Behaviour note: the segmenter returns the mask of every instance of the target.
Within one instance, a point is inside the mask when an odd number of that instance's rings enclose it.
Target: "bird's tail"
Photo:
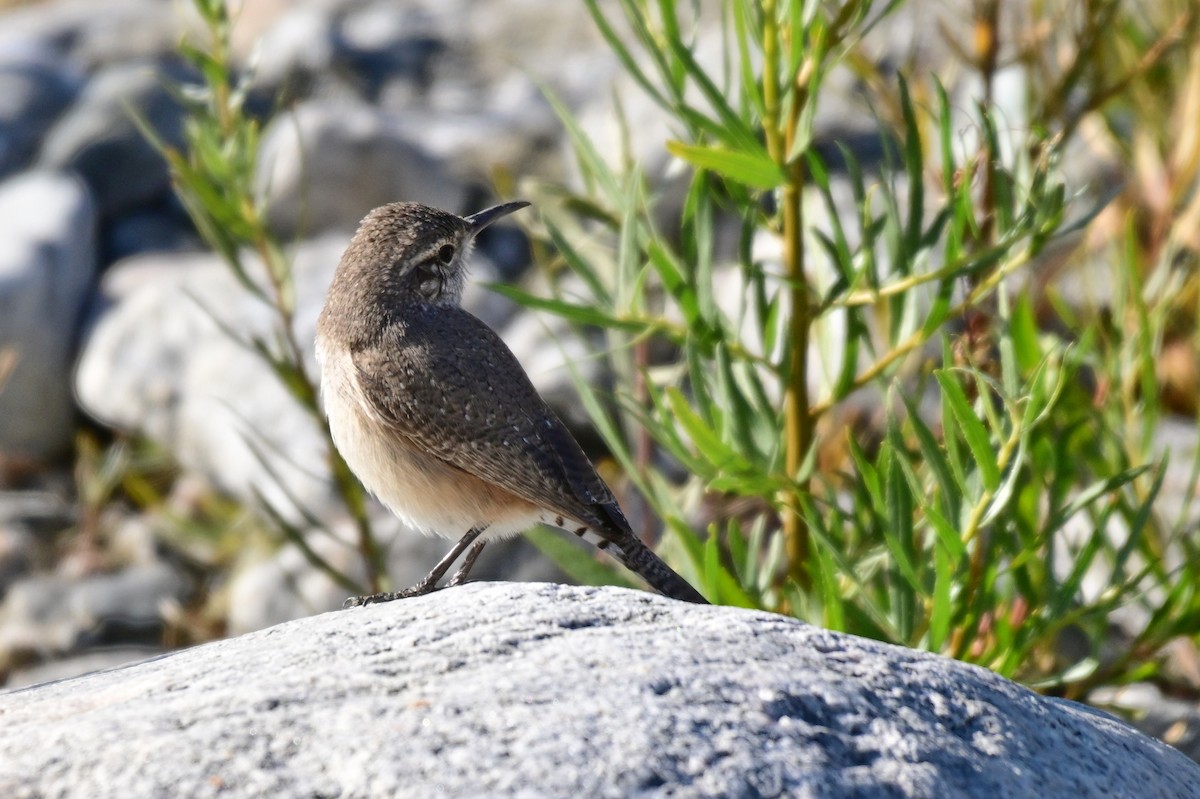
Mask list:
[[[591,504],[586,513],[578,513],[585,520],[582,524],[575,518],[559,515],[551,516],[547,513],[541,518],[544,523],[572,532],[581,539],[590,540],[600,549],[610,554],[631,571],[639,575],[653,588],[667,597],[697,604],[709,604],[703,595],[664,562],[637,537],[615,501],[609,496],[607,502]],[[585,538],[590,534],[596,540]]]
[[[631,533],[618,536],[606,537],[605,541],[612,545],[604,548],[618,559],[626,567],[643,578],[656,590],[665,596],[683,601],[701,604],[708,604],[707,600],[689,583],[671,568]]]

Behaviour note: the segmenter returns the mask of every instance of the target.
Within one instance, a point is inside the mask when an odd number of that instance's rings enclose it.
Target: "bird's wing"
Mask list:
[[[362,394],[378,418],[423,451],[541,507],[587,524],[598,532],[627,534],[631,531],[612,494],[572,436],[537,393],[513,353],[487,325],[460,308],[417,305],[409,309],[372,344],[353,351],[352,357]]]

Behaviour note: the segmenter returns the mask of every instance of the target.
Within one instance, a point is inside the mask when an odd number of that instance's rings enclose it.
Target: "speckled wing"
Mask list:
[[[352,358],[363,394],[378,417],[418,448],[541,507],[587,524],[599,533],[629,533],[629,526],[612,495],[574,439],[537,393],[514,355],[492,329],[469,313],[456,307],[413,305],[370,346],[353,351]]]

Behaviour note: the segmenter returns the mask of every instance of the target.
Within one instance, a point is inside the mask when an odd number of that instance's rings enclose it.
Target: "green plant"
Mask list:
[[[295,297],[289,256],[267,226],[263,212],[264,200],[254,188],[260,141],[259,123],[245,111],[247,75],[239,81],[230,61],[231,22],[225,0],[193,0],[208,38],[201,46],[182,41],[179,52],[200,74],[203,84],[172,87],[186,111],[184,151],[171,147],[143,123],[142,129],[168,162],[177,193],[205,241],[223,258],[242,289],[274,312],[275,324],[271,336],[248,335],[225,327],[226,333],[260,358],[300,406],[309,413],[327,442],[329,476],[357,529],[357,545],[366,567],[365,587],[334,567],[308,544],[305,531],[262,496],[259,507],[278,531],[302,550],[309,562],[352,593],[375,593],[388,587],[383,554],[367,515],[363,489],[333,446],[328,427],[320,408],[317,382],[306,366],[304,351],[294,331]],[[325,529],[323,522],[305,509],[303,500],[291,498],[310,529]],[[248,441],[264,467],[270,470],[271,458],[257,439]]]
[[[716,601],[790,612],[834,628],[948,653],[1067,693],[1147,673],[1164,642],[1197,632],[1194,543],[1159,520],[1153,510],[1165,467],[1144,443],[1130,447],[1128,418],[1099,400],[1097,384],[1114,375],[1128,382],[1128,364],[1107,347],[1103,319],[1081,321],[1070,334],[1042,330],[1025,271],[1068,245],[1100,209],[1079,213],[1058,171],[1060,158],[1085,113],[1106,107],[1121,88],[1177,52],[1175,33],[1116,79],[1096,78],[1095,18],[1076,32],[1076,64],[1035,107],[1040,115],[1021,131],[1004,126],[991,100],[1000,33],[995,3],[977,4],[976,49],[964,56],[983,77],[984,97],[973,109],[958,109],[938,81],[918,76],[887,77],[866,58],[862,40],[901,3],[723,2],[719,8],[723,53],[715,69],[699,62],[695,47],[710,9],[664,0],[621,0],[618,10],[587,0],[588,10],[631,81],[669,115],[676,137],[665,147],[691,169],[677,228],[661,225],[651,184],[627,154],[616,167],[604,159],[567,109],[550,94],[574,143],[583,189],[540,184],[533,191],[543,214],[541,253],[555,281],[552,299],[510,287],[497,288],[528,306],[604,332],[612,392],[578,378],[582,398],[624,473],[671,531],[664,544]],[[873,176],[843,147],[839,174],[816,146],[814,121],[828,76],[850,68],[871,86],[885,157]],[[1096,653],[1114,609],[1143,604],[1151,618],[1126,657],[1102,662]],[[1133,372],[1147,378],[1154,336],[1152,324],[1120,346],[1141,347]],[[1094,646],[1084,658],[1063,658],[1056,642],[1071,630],[1084,631]],[[859,424],[853,399],[872,392],[883,418]],[[1144,323],[1155,315],[1135,283],[1126,295]],[[1154,417],[1154,387],[1136,380],[1147,416]],[[1085,12],[1130,19],[1118,2]],[[1084,578],[1106,573],[1108,587],[1092,591]],[[1048,5],[1046,19],[1067,11]],[[738,229],[732,244],[720,231]]]

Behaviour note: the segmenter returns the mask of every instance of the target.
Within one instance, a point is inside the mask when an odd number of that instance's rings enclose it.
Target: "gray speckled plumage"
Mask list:
[[[625,533],[629,528],[612,495],[571,435],[539,396],[512,352],[487,325],[461,308],[411,302],[401,318],[381,332],[378,341],[354,351],[351,357],[360,383],[375,412],[412,445],[490,483],[496,484],[532,503],[606,531]]]
[[[527,204],[512,203],[463,218],[421,205],[399,203],[377,209],[366,217],[340,263],[318,324],[317,350],[322,372],[322,389],[334,439],[343,456],[368,489],[415,528],[449,537],[463,537],[452,556],[471,544],[475,556],[484,543],[476,537],[517,533],[540,521],[581,535],[590,531],[609,552],[667,596],[700,603],[705,599],[636,538],[610,491],[569,432],[539,396],[512,352],[487,325],[459,307],[471,242],[482,226]],[[445,560],[419,588],[428,591],[449,565]],[[474,560],[469,554],[458,580]]]

